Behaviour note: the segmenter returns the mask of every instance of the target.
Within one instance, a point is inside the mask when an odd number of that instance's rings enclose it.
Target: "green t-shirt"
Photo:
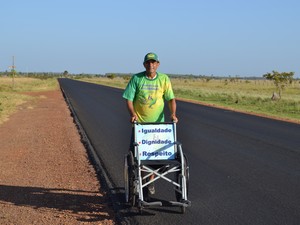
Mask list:
[[[164,100],[168,101],[175,98],[169,77],[165,74],[157,72],[157,76],[153,79],[146,78],[145,71],[137,74],[133,75],[126,88],[123,94],[123,98],[132,101],[136,113],[138,117],[138,122],[164,122],[164,115],[163,111],[164,107]]]

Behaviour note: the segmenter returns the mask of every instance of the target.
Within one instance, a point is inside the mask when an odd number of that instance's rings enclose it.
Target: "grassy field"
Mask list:
[[[0,77],[0,124],[7,120],[12,113],[15,112],[18,106],[29,101],[35,100],[34,98],[29,96],[23,93],[28,92],[54,90],[59,88],[58,83],[55,78],[51,79],[46,79],[40,80],[42,79],[26,78],[15,78],[13,84],[12,78],[4,77]]]
[[[275,86],[271,81],[263,80],[226,79],[211,79],[189,78],[171,78],[174,91],[177,98],[182,98],[192,100],[201,103],[224,107],[235,110],[253,113],[257,113],[262,115],[267,116],[290,120],[300,123],[300,81],[296,80],[289,86],[285,89],[280,100],[276,101],[270,100],[274,91],[276,92]],[[112,79],[104,77],[98,78],[83,78],[79,80],[121,88],[125,88],[129,80],[119,77]]]

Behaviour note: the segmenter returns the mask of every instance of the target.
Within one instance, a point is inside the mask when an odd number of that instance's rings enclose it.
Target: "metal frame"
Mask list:
[[[129,202],[129,196],[130,194],[138,196],[137,203],[138,208],[141,210],[145,207],[154,206],[162,206],[162,202],[158,201],[152,202],[146,202],[144,194],[143,189],[160,178],[170,183],[174,186],[176,192],[178,192],[179,199],[176,201],[168,201],[172,205],[181,207],[183,213],[185,212],[185,208],[191,206],[191,201],[187,200],[188,194],[188,187],[187,183],[189,180],[189,170],[188,163],[186,157],[183,152],[181,143],[177,142],[176,124],[175,122],[171,123],[140,123],[140,125],[155,124],[155,125],[166,124],[173,124],[174,146],[175,154],[176,156],[174,160],[157,160],[159,161],[151,160],[141,160],[139,156],[139,144],[137,143],[136,130],[138,124],[136,121],[133,126],[134,126],[134,145],[134,178],[133,185],[135,186],[133,189],[135,193],[129,193],[131,189],[130,184],[128,181],[128,171],[124,171],[125,185],[125,190],[126,202]],[[178,179],[179,180],[175,181],[165,176],[171,173],[178,173]],[[125,158],[125,166],[124,170],[129,169],[127,159],[127,155]],[[155,174],[155,178],[150,181],[146,180],[153,174]],[[157,166],[154,170],[153,164]],[[136,204],[132,202],[132,207]]]

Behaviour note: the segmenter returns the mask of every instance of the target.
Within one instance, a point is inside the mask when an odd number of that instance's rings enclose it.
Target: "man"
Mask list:
[[[127,107],[131,117],[130,121],[132,122],[136,121],[141,122],[164,122],[164,115],[163,111],[164,107],[164,100],[168,101],[168,105],[171,113],[170,120],[177,122],[178,120],[176,116],[176,103],[174,95],[169,77],[165,74],[157,72],[157,70],[160,64],[158,57],[155,53],[148,53],[144,58],[144,62],[143,64],[146,70],[143,72],[133,75],[126,88],[122,98],[126,98]]]
[[[176,115],[176,103],[174,95],[169,77],[165,74],[157,72],[157,70],[160,64],[158,57],[155,53],[148,53],[144,58],[143,64],[146,70],[137,74],[133,75],[126,88],[123,94],[123,98],[125,98],[127,106],[130,116],[130,122],[138,121],[142,123],[145,122],[164,122],[165,120],[163,111],[164,107],[164,100],[168,101],[168,105],[171,113],[170,119],[173,121],[178,122],[178,119]],[[155,190],[152,182],[148,187],[150,194],[154,194]],[[150,179],[154,179],[154,175],[152,175]],[[132,141],[133,143],[133,136]]]

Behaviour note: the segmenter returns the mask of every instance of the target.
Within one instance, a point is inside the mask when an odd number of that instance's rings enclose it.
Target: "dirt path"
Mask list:
[[[95,170],[88,160],[86,151],[80,140],[80,137],[74,124],[68,108],[60,91],[49,91],[51,92],[29,93],[39,98],[33,103],[28,103],[21,106],[19,111],[10,117],[9,121],[0,126],[0,224],[53,224],[115,224],[114,215],[108,201],[102,193]]]

